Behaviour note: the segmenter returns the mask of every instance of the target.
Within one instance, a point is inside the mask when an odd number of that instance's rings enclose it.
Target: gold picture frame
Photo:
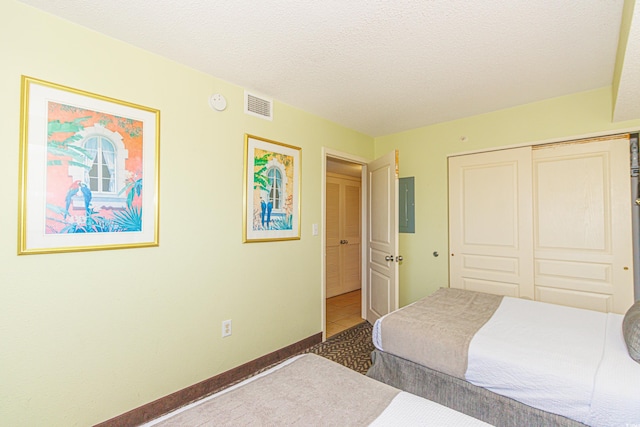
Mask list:
[[[159,165],[160,111],[154,109],[26,76],[21,77],[21,108],[18,255],[159,246]]]
[[[300,206],[301,148],[252,135],[245,134],[244,156],[243,227],[243,242],[257,242],[291,240],[300,239]]]

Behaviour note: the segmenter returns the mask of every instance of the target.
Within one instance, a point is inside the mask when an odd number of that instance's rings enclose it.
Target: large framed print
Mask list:
[[[159,111],[153,109],[22,75],[19,198],[19,233],[18,254],[32,254],[158,246],[159,179]]]
[[[301,148],[266,139],[251,135],[245,134],[244,195],[243,234],[243,242],[257,242],[300,239],[300,185],[301,163]]]

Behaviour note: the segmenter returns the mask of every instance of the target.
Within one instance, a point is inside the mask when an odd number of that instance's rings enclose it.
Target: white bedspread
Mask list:
[[[448,426],[464,427],[483,426],[489,426],[491,425],[436,403],[406,392],[400,392],[392,401],[388,407],[370,425],[370,427],[388,427],[395,426],[399,427],[416,426],[431,426],[435,427]]]
[[[514,298],[505,297],[493,316],[476,334],[470,343],[466,379],[472,383],[537,408],[573,419],[589,425],[605,426],[640,425],[640,366],[629,357],[621,333],[622,316]]]
[[[622,324],[623,316],[609,313],[607,320],[607,327],[605,352],[596,377],[589,422],[587,424],[595,426],[640,426],[640,365],[629,356],[622,334]]]

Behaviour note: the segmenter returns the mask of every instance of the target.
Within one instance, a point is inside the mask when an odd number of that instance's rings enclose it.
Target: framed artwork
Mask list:
[[[159,179],[159,111],[149,108],[22,75],[19,198],[19,235],[18,254],[32,254],[158,246]]]
[[[245,134],[244,195],[243,232],[243,242],[256,242],[300,239],[300,184],[301,162],[301,148],[285,144],[251,135]]]

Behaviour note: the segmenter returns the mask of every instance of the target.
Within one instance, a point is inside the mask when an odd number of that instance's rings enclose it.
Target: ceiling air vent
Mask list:
[[[246,91],[244,92],[245,98],[245,113],[251,115],[259,117],[268,120],[272,120],[273,116],[273,104],[271,99],[267,99],[264,97],[255,95]]]

